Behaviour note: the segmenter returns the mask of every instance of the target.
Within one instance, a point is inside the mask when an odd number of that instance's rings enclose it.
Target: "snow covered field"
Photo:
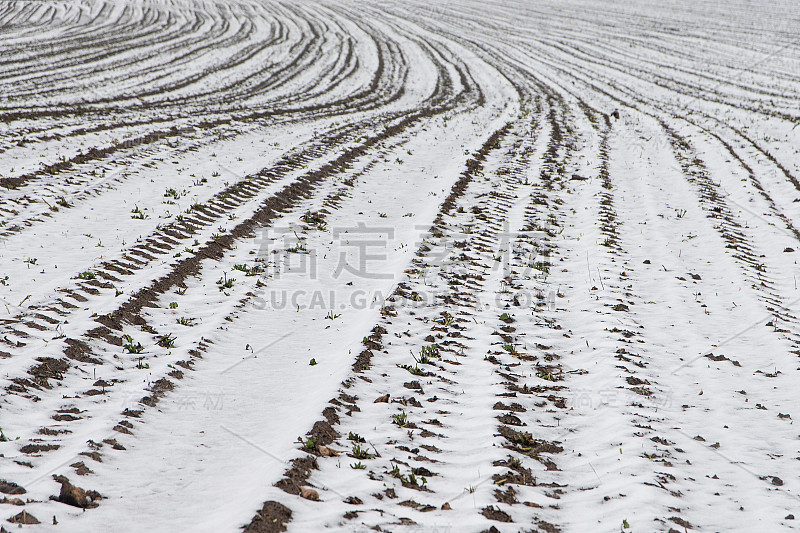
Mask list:
[[[99,532],[585,532],[788,531],[800,529],[800,306],[800,11],[793,1],[767,1],[423,0],[1,1],[0,8],[0,516],[4,530]]]

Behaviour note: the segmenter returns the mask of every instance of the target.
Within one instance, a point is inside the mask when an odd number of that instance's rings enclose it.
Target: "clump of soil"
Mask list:
[[[21,486],[15,483],[6,481],[4,480],[0,480],[0,492],[12,495],[25,494],[26,490]]]
[[[40,521],[35,517],[26,511],[24,510],[18,514],[8,519],[8,522],[23,525],[21,524],[30,525],[40,524]]]
[[[511,516],[503,511],[493,506],[487,506],[481,510],[481,514],[487,518],[491,520],[502,522],[512,522]]]
[[[86,490],[72,484],[69,481],[66,477],[57,475],[53,478],[61,484],[61,488],[60,493],[56,500],[69,505],[85,509],[97,507],[100,504],[96,502],[103,498],[98,492],[91,490]]]
[[[277,533],[286,531],[286,525],[292,518],[292,511],[287,507],[275,501],[266,501],[263,505],[261,510],[257,512],[251,522],[244,529],[244,533]]]

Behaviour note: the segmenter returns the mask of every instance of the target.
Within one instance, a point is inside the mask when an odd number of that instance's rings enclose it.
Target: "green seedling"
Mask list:
[[[127,350],[130,354],[131,353],[137,354],[143,352],[143,346],[138,342],[134,343],[133,338],[129,335],[125,334],[123,337],[123,348]]]
[[[219,290],[222,291],[225,289],[231,289],[235,281],[235,278],[227,278],[227,274],[223,272],[223,277],[219,279],[216,283],[220,285]]]
[[[537,377],[538,377],[545,380],[553,382],[557,380],[555,378],[551,372],[544,369],[540,368],[538,369],[537,370]]]
[[[549,273],[550,264],[546,262],[534,262],[531,267],[535,269],[536,270],[538,270],[544,273]]]
[[[348,439],[354,441],[358,443],[364,443],[365,439],[358,434],[351,432],[349,432]]]
[[[147,218],[149,218],[150,217],[143,212],[141,210],[138,206],[134,206],[136,207],[130,212],[134,214],[130,218],[135,219],[143,220]]]
[[[312,213],[311,211],[307,211],[304,215],[301,216],[301,220],[307,224],[316,227],[316,229],[323,231],[327,228],[327,224],[324,220],[319,213]]]
[[[174,348],[174,344],[176,337],[170,334],[169,334],[159,336],[159,339],[157,343],[159,346],[167,348]]]
[[[420,362],[424,362],[431,363],[431,359],[436,358],[440,358],[439,352],[439,348],[437,344],[430,344],[432,345],[422,347],[420,351]]]
[[[416,364],[413,368],[409,365],[402,365],[401,368],[403,368],[410,372],[412,375],[421,376],[425,376],[428,374],[422,369],[420,369]]]
[[[397,425],[401,427],[404,427],[407,423],[407,415],[404,410],[402,412],[398,414],[392,415],[393,422]]]
[[[362,448],[358,443],[353,444],[351,453],[347,455],[356,459],[367,460],[372,459],[376,456],[368,452],[366,448]]]

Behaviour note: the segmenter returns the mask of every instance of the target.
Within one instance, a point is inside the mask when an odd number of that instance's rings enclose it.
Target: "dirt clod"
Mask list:
[[[22,510],[19,514],[15,515],[8,519],[8,522],[19,524],[31,525],[40,524],[40,521],[34,516],[27,512],[28,511]]]
[[[83,489],[70,483],[66,477],[62,476],[54,476],[54,479],[61,484],[61,488],[60,493],[56,500],[72,506],[86,509],[96,507],[100,504],[95,502],[103,497],[95,491]]]
[[[21,486],[15,483],[6,481],[4,480],[0,480],[0,492],[12,495],[25,494],[26,490]]]
[[[262,509],[258,511],[250,523],[244,528],[243,533],[277,533],[286,531],[286,525],[292,518],[292,511],[287,507],[280,503],[273,501],[268,501],[263,504]]]

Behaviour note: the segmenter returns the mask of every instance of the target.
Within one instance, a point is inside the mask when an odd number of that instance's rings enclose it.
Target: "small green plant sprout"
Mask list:
[[[300,240],[294,245],[286,250],[289,253],[307,254],[309,253],[306,247],[305,243]]]
[[[398,414],[392,415],[393,422],[397,425],[401,427],[404,427],[407,423],[407,415],[404,410],[402,412]]]
[[[621,531],[627,529],[628,529],[631,527],[627,519],[623,519],[621,526]]]
[[[183,287],[183,288],[177,290],[176,293],[179,295],[185,295],[186,291],[187,291],[187,287]]]
[[[221,291],[232,288],[236,278],[227,278],[227,273],[223,273],[223,277],[220,278],[216,283],[220,286],[219,289]]]
[[[516,354],[517,352],[515,346],[511,343],[506,343],[508,344],[503,344],[503,349],[507,351],[508,353],[512,354]]]
[[[359,461],[350,465],[351,468],[353,469],[362,470],[366,469],[366,465],[365,465]]]
[[[177,323],[184,326],[190,326],[190,327],[195,325],[194,322],[197,319],[193,318],[181,317],[177,319]]]
[[[334,314],[333,311],[329,311],[327,315],[324,317],[325,319],[334,320],[340,317],[342,315],[340,314]]]
[[[123,338],[123,348],[127,350],[129,353],[136,354],[143,352],[143,346],[138,342],[134,343],[133,338],[129,335],[125,334],[122,338]]]
[[[149,369],[149,363],[146,363],[143,361],[144,357],[140,357],[138,360],[137,365],[137,369]]]
[[[183,195],[176,190],[177,189],[172,188],[167,188],[163,196],[169,198],[178,199]]]
[[[454,317],[448,313],[447,312],[443,312],[440,319],[440,323],[445,326],[451,326],[454,322]]]
[[[96,278],[95,274],[89,271],[85,271],[80,273],[76,276],[71,279],[91,280]]]
[[[475,487],[471,485],[464,489],[466,493],[473,493],[476,491],[476,487]]]
[[[410,372],[412,375],[421,376],[425,376],[428,374],[422,369],[421,369],[416,365],[413,367],[409,365],[401,365],[401,368],[403,368]]]
[[[412,351],[412,356],[418,364],[434,364],[433,358],[439,358],[439,348],[437,344],[433,344],[428,346],[423,346],[420,350],[420,354],[418,359],[416,356],[415,358]]]
[[[319,213],[312,213],[311,211],[307,211],[304,215],[301,216],[301,220],[307,224],[314,227],[319,230],[324,231],[326,228],[327,224]]]
[[[499,317],[500,320],[508,324],[515,322],[515,320],[512,316],[507,313],[503,312]]]
[[[38,258],[30,258],[25,260],[25,263],[32,265],[36,265],[37,259]]]
[[[2,286],[6,286],[8,285],[9,277],[8,275],[3,276],[5,277],[0,278],[0,284],[4,285]]]
[[[684,218],[685,214],[686,216],[687,210],[685,209],[677,209],[675,210],[676,214],[676,217],[680,219]]]
[[[399,467],[397,464],[393,464],[392,470],[389,473],[391,476],[401,480],[401,482],[405,482],[407,481],[404,475],[401,474]]]
[[[260,265],[256,265],[248,269],[246,273],[246,276],[256,276],[264,272],[264,267]]]
[[[418,293],[416,292],[412,292],[410,299],[415,302],[419,302],[423,301],[423,300],[422,296]]]
[[[538,369],[537,367],[537,377],[538,377],[545,380],[553,382],[556,381],[556,380],[552,372],[543,368],[539,367]]]
[[[235,270],[237,270],[245,273],[249,271],[249,267],[245,264],[237,264],[232,268]]]
[[[131,218],[134,219],[144,220],[145,219],[150,217],[143,212],[141,210],[138,206],[134,206],[136,207],[131,211],[132,214]]]
[[[532,268],[533,268],[544,273],[549,273],[550,263],[546,262],[538,261],[532,264]]]
[[[305,238],[298,235],[296,231],[293,231],[296,240],[296,244],[292,247],[286,249],[287,253],[294,253],[307,254],[309,253],[304,242],[303,242]]]
[[[357,433],[349,432],[347,439],[359,443],[366,443],[365,439],[358,434]]]
[[[608,237],[603,241],[602,245],[608,247],[612,247],[613,245],[613,240],[609,237]]]
[[[312,451],[316,450],[317,442],[317,437],[312,436],[308,436],[303,444],[303,447],[305,450]]]
[[[362,460],[367,460],[372,459],[376,456],[374,454],[370,454],[366,448],[362,448],[359,443],[354,443],[352,449],[351,453],[347,454],[350,457]]]
[[[314,357],[312,358],[309,363],[310,366],[314,366],[318,364]]]
[[[170,302],[169,307],[171,309],[177,309],[179,306],[178,302]]]
[[[425,477],[421,477],[421,482],[418,482],[416,476],[413,472],[409,474],[408,479],[408,483],[415,486],[420,486],[420,485],[424,486],[428,483]]]
[[[212,177],[219,177],[221,176],[220,172],[216,171],[213,171],[211,174]]]
[[[117,297],[123,294],[125,292],[119,289],[120,288],[115,288],[115,297]]]
[[[165,348],[174,348],[174,344],[176,337],[171,334],[167,334],[159,336],[158,345]]]

